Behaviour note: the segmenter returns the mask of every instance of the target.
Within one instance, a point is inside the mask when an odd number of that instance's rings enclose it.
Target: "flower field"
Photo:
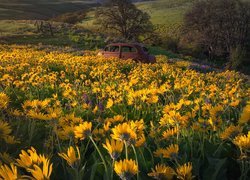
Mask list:
[[[108,180],[117,179],[179,179],[183,180],[194,179],[248,179],[250,175],[250,132],[249,128],[250,116],[250,90],[249,85],[241,74],[231,71],[202,73],[189,68],[190,63],[183,61],[170,61],[166,56],[158,56],[156,64],[143,64],[115,59],[106,59],[94,55],[78,56],[64,53],[39,51],[23,46],[0,46],[0,179],[104,179]]]

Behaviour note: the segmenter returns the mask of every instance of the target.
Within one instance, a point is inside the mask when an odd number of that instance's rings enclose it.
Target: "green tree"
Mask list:
[[[96,14],[95,15],[97,24],[99,24],[103,30],[109,31],[113,31],[117,33],[127,40],[138,39],[139,36],[152,31],[152,24],[150,21],[150,16],[146,13],[136,8],[136,6],[129,0],[110,0],[101,7],[96,10]]]
[[[249,33],[250,7],[249,2],[245,1],[235,0],[201,0],[196,2],[190,10],[186,13],[185,18],[185,23],[184,27],[186,31],[187,38],[192,42],[198,47],[203,49],[209,57],[211,59],[215,57],[221,57],[229,59],[236,59],[229,56],[233,55],[234,57],[238,56],[234,53],[241,52],[243,51],[238,49],[245,49],[249,47]]]

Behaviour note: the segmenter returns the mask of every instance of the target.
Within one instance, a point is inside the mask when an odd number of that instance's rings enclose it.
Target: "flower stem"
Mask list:
[[[137,167],[139,168],[138,160],[136,151],[134,145],[132,145],[132,148],[134,152],[136,160]],[[137,172],[137,180],[139,180],[139,169]]]
[[[111,180],[113,180],[114,167],[114,162],[115,162],[114,158],[112,162],[111,175]]]
[[[127,142],[125,141],[124,140],[125,148],[126,159],[128,159],[128,152],[127,147],[128,149],[127,144]]]
[[[100,151],[98,147],[92,137],[93,136],[89,136],[90,139],[94,145],[101,158],[102,159],[105,170],[106,176],[107,174],[107,166],[103,156]]]

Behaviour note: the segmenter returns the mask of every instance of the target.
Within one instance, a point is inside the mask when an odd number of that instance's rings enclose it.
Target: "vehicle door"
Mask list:
[[[104,52],[103,56],[104,54],[104,57],[110,58],[108,57],[115,57],[120,58],[120,46],[116,45],[113,45],[105,47]]]
[[[136,59],[138,57],[138,53],[136,48],[132,46],[127,45],[123,45],[122,47],[121,45],[121,58],[124,59]]]

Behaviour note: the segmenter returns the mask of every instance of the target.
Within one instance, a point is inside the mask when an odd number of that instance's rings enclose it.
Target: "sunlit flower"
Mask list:
[[[109,131],[110,130],[111,122],[107,121],[109,122],[105,122],[103,125],[104,132],[105,131]]]
[[[71,167],[75,167],[80,160],[80,152],[78,147],[76,147],[77,152],[77,156],[76,153],[75,149],[71,146],[70,146],[67,151],[67,155],[66,153],[58,153],[58,155],[67,161],[67,162]]]
[[[132,178],[138,171],[138,167],[135,162],[134,160],[130,159],[131,160],[125,159],[124,160],[116,161],[114,165],[114,169],[115,171],[119,176],[122,180],[128,180]]]
[[[178,155],[179,150],[179,146],[176,144],[171,144],[171,145],[167,147],[163,153],[163,157],[165,158],[176,159]]]
[[[171,145],[164,149],[165,148],[160,148],[155,151],[154,154],[157,157],[162,157],[171,159],[175,160],[178,157],[179,147],[177,144],[171,144]]]
[[[9,124],[8,123],[1,120],[0,121],[0,139],[4,139],[8,137],[12,131],[12,130]]]
[[[143,134],[138,138],[137,139],[135,145],[135,147],[140,147],[145,145],[146,141],[145,135]]]
[[[116,141],[112,139],[109,141],[107,138],[106,140],[106,144],[103,144],[103,146],[109,153],[112,159],[116,160],[120,155],[123,149],[123,142],[119,141]]]
[[[0,168],[0,179],[9,180],[16,180],[18,179],[18,175],[17,168],[14,164],[10,164],[10,167],[6,165],[1,165]]]
[[[82,140],[91,135],[91,133],[92,123],[90,122],[84,122],[78,126],[76,126],[74,131],[75,135],[75,138]]]
[[[250,100],[248,103],[244,108],[241,114],[239,121],[240,124],[242,124],[250,122]]]
[[[94,140],[98,141],[102,139],[105,135],[105,133],[104,129],[100,128],[96,128],[98,129],[94,129],[92,133],[94,137]]]
[[[34,168],[29,168],[28,170],[32,175],[35,179],[40,180],[49,180],[50,178],[51,172],[52,174],[53,166],[52,168],[53,164],[49,162],[51,161],[49,159],[43,158],[42,161],[42,167],[39,167],[39,166],[35,164],[33,167]]]
[[[185,163],[184,165],[180,166],[176,169],[177,178],[183,180],[189,180],[193,179],[192,172],[192,164],[190,163]]]
[[[5,152],[1,153],[0,154],[0,160],[6,163],[7,164],[13,163],[14,159],[7,153]]]
[[[163,139],[168,139],[173,136],[177,134],[178,132],[178,127],[173,127],[175,128],[168,129],[162,133]]]
[[[106,108],[111,108],[112,107],[114,103],[112,99],[110,97],[107,102]]]
[[[124,141],[131,143],[134,143],[136,139],[137,136],[135,130],[131,128],[130,124],[126,123],[123,123],[118,125],[113,128],[112,129],[113,134],[111,136],[112,138],[117,140]]]
[[[238,126],[231,125],[225,129],[224,132],[223,131],[220,135],[220,138],[223,140],[232,139],[238,135],[242,132],[242,127]]]
[[[9,97],[5,94],[6,93],[0,92],[0,109],[6,109],[9,103]]]
[[[167,166],[163,164],[159,164],[155,166],[155,169],[152,168],[152,172],[147,174],[149,175],[147,176],[150,176],[154,178],[154,179],[161,180],[169,180],[173,179],[174,174],[175,174],[174,170],[170,167]]]
[[[13,136],[8,136],[4,138],[4,139],[7,144],[16,144],[20,143],[20,141],[14,138],[16,137]]]
[[[247,135],[240,135],[236,137],[235,138],[233,141],[233,143],[239,147],[242,151],[248,151],[249,153],[250,149],[250,132],[249,130]]]
[[[18,164],[18,166],[25,168],[29,168],[35,164],[39,164],[43,161],[42,160],[41,156],[38,155],[36,151],[32,146],[31,149],[27,150],[27,152],[23,150],[22,150],[20,155],[19,153],[19,159],[16,159],[16,160]]]

